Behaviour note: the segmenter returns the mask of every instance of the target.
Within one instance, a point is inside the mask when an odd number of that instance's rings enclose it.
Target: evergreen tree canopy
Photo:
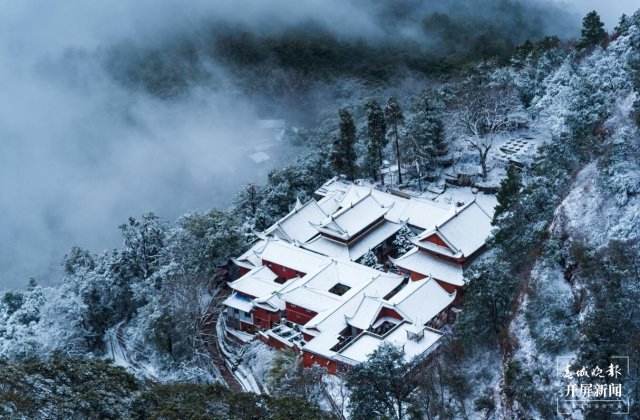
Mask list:
[[[398,256],[402,255],[409,251],[413,246],[413,245],[409,238],[415,236],[413,232],[408,228],[406,224],[404,224],[401,229],[397,232],[396,236],[393,241],[393,245],[396,249],[396,252]]]
[[[517,281],[511,272],[509,266],[504,262],[484,260],[474,265],[465,275],[465,310],[456,324],[457,331],[456,335],[464,340],[473,340],[473,344],[491,344],[504,327],[511,312],[511,307],[517,291]]]
[[[604,24],[601,20],[597,12],[595,10],[588,13],[583,19],[581,34],[581,38],[579,44],[581,48],[588,48],[600,45],[606,40],[607,33],[604,29]]]
[[[633,116],[636,126],[640,128],[640,49],[633,58],[629,60],[633,71],[633,77],[632,81],[633,85],[633,89],[636,95],[636,98],[633,104],[632,112]]]
[[[339,134],[334,140],[331,160],[335,171],[339,174],[343,174],[349,179],[355,179],[355,164],[356,158],[354,149],[356,130],[352,115],[344,108],[339,110]]]
[[[351,391],[350,400],[350,409],[353,419],[361,419],[384,418],[402,419],[406,417],[410,404],[410,395],[416,386],[411,376],[412,364],[405,361],[403,350],[390,343],[383,343],[373,352],[367,361],[353,367],[349,372],[347,378],[347,387]]]
[[[382,165],[383,157],[383,151],[388,143],[388,139],[386,138],[387,126],[383,110],[375,99],[370,99],[365,105],[367,112],[367,130],[368,140],[367,155],[368,168],[374,179],[377,179],[378,171]]]
[[[278,352],[274,360],[268,375],[270,384],[271,394],[278,397],[285,397],[298,398],[316,404],[320,402],[322,395],[322,377],[327,373],[325,369],[316,364],[309,368],[304,368],[302,362],[302,357],[299,353],[292,350]]]
[[[380,270],[384,267],[379,262],[377,257],[373,251],[369,250],[368,252],[363,255],[359,261],[360,264]]]
[[[317,419],[332,418],[311,402],[290,397],[276,397],[233,391],[220,384],[207,385],[183,383],[162,383],[140,380],[123,368],[106,361],[84,358],[71,358],[58,353],[46,360],[31,360],[20,363],[10,363],[0,358],[0,418],[23,419],[30,418],[45,419],[133,419],[268,419],[279,420],[304,418]]]
[[[495,210],[494,216],[494,220],[506,211],[510,211],[517,199],[519,193],[522,187],[520,170],[514,164],[510,164],[507,168],[507,177],[501,181],[500,188],[496,196],[498,203]]]
[[[174,238],[173,261],[179,263],[184,270],[195,275],[214,276],[219,265],[227,262],[230,255],[239,255],[247,244],[246,238],[242,231],[237,219],[229,213],[215,209],[205,213],[195,212],[186,215],[180,218],[178,223],[180,228],[175,234]]]
[[[423,92],[412,107],[413,115],[407,124],[407,130],[410,142],[407,149],[409,159],[419,162],[423,167],[434,168],[443,166],[447,152],[447,146],[444,137],[444,125],[439,115],[439,111],[435,105],[428,92]]]
[[[390,97],[384,109],[384,112],[387,123],[391,128],[394,138],[396,153],[396,157],[398,169],[398,183],[402,184],[401,165],[401,157],[399,141],[398,125],[404,121],[404,116],[401,108],[396,98],[394,97]]]
[[[250,222],[254,220],[258,211],[264,192],[264,188],[261,186],[254,183],[249,183],[244,185],[234,198],[231,207],[233,213],[243,221],[248,221]]]

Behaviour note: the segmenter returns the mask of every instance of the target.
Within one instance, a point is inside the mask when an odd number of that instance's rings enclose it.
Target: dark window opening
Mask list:
[[[340,296],[344,295],[349,289],[350,291],[350,287],[341,283],[338,283],[332,287],[329,291],[329,292],[337,295]]]

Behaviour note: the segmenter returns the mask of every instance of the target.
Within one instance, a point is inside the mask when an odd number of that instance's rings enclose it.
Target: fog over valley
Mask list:
[[[101,2],[88,5],[81,2],[65,2],[63,10],[28,1],[10,5],[4,2],[0,28],[0,85],[3,91],[0,107],[0,289],[23,286],[31,275],[46,285],[60,276],[60,259],[75,243],[96,252],[119,245],[121,235],[116,227],[130,216],[152,211],[171,221],[188,210],[225,206],[242,182],[263,180],[266,167],[253,167],[247,158],[253,142],[262,139],[255,122],[258,117],[253,106],[242,97],[204,87],[192,89],[179,99],[164,101],[138,90],[118,84],[105,70],[101,51],[119,40],[134,37],[142,41],[165,36],[167,30],[188,26],[189,14],[179,12],[178,2],[136,2],[137,6],[123,2]]]
[[[374,1],[374,7],[363,1],[254,1],[102,0],[90,2],[71,0],[60,3],[0,0],[0,239],[0,290],[23,287],[32,276],[44,285],[56,283],[61,277],[60,260],[74,244],[97,253],[120,245],[119,224],[150,211],[170,221],[193,209],[226,208],[234,195],[245,182],[264,182],[269,170],[290,163],[298,153],[292,145],[272,139],[257,123],[259,119],[284,119],[295,127],[313,126],[346,101],[365,83],[381,91],[389,80],[416,80],[442,67],[451,68],[471,58],[507,54],[514,44],[553,33],[566,38],[578,35],[583,2],[502,2],[495,0],[463,2]],[[509,32],[512,38],[478,53],[473,45],[485,45],[491,31]],[[309,56],[296,62],[299,49],[288,55],[287,45],[300,45],[300,35],[310,35]],[[271,158],[258,164],[248,156],[264,149]],[[413,55],[397,49],[402,62],[386,53],[403,43]],[[362,55],[351,59],[363,64],[357,76],[349,59],[357,49]],[[446,30],[467,27],[460,38],[451,37]],[[317,54],[317,45],[330,45],[333,50]],[[485,21],[490,15],[499,26],[489,28]],[[615,4],[613,15],[628,5]],[[386,56],[394,65],[384,68]],[[475,24],[462,25],[471,16]],[[329,61],[336,65],[315,65]]]

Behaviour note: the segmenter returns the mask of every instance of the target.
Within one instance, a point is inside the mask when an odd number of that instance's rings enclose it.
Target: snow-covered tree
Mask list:
[[[130,217],[127,223],[120,226],[124,242],[123,251],[121,255],[124,263],[126,260],[127,267],[131,275],[143,278],[148,278],[158,269],[160,262],[160,255],[165,243],[167,228],[166,223],[162,221],[153,213],[149,213],[142,216],[141,220]]]
[[[506,82],[496,84],[473,77],[461,85],[454,102],[452,119],[454,120],[453,135],[465,141],[469,149],[477,153],[482,170],[482,177],[486,180],[488,173],[487,160],[489,152],[492,148],[497,137],[523,124],[522,113],[522,106],[512,85]]]
[[[593,10],[586,15],[583,19],[581,33],[581,37],[579,41],[579,46],[583,48],[588,48],[603,44],[606,39],[607,35],[606,31],[604,29],[604,24],[601,20],[597,12]]]
[[[412,364],[406,362],[404,351],[392,344],[384,342],[378,348],[373,351],[368,360],[351,368],[347,376],[347,387],[351,392],[349,406],[352,419],[390,418],[400,420],[405,418],[411,405],[411,394],[416,386],[415,378],[411,376]]]
[[[262,187],[254,183],[249,183],[242,187],[239,193],[234,198],[231,207],[232,213],[241,220],[248,223],[252,227],[263,197],[264,192]]]
[[[409,251],[413,246],[409,238],[415,236],[413,232],[408,228],[406,224],[403,224],[402,228],[397,232],[392,244],[395,248],[398,256],[402,255]]]
[[[498,218],[503,213],[511,209],[518,198],[522,185],[520,170],[513,164],[509,164],[507,168],[507,176],[501,181],[500,188],[496,196],[498,203],[495,209],[494,218]]]
[[[391,132],[394,139],[396,159],[398,170],[398,183],[402,185],[401,155],[398,126],[404,121],[404,116],[398,101],[395,97],[390,97],[384,109],[384,113],[387,124],[387,126],[391,128]]]
[[[264,189],[263,198],[256,215],[255,228],[262,231],[267,228],[280,218],[290,211],[297,200],[304,202],[310,199],[314,191],[323,184],[326,180],[334,175],[329,151],[322,148],[323,143],[318,141],[313,149],[299,157],[295,162],[281,169],[271,171],[268,175],[268,182]]]
[[[516,295],[517,287],[516,280],[512,274],[508,265],[502,261],[487,259],[473,266],[465,275],[466,286],[465,291],[465,310],[458,322],[457,327],[461,337],[475,338],[477,344],[491,344],[496,339],[499,332],[505,327],[505,323],[510,315],[513,301]]]
[[[383,268],[383,265],[379,263],[378,259],[374,252],[370,250],[362,256],[358,262],[363,265],[379,270]]]
[[[339,134],[334,140],[331,159],[334,169],[337,174],[342,174],[352,181],[355,177],[355,164],[356,158],[354,148],[356,138],[356,128],[352,116],[345,108],[339,109]]]
[[[178,220],[178,228],[173,230],[170,235],[170,244],[167,251],[171,262],[177,263],[181,270],[190,275],[214,278],[219,266],[227,263],[229,257],[240,254],[247,245],[247,239],[237,218],[229,213],[214,209],[205,213],[195,212],[184,215]]]
[[[440,116],[440,111],[436,105],[433,97],[434,93],[425,91],[418,96],[410,109],[412,112],[406,123],[408,144],[406,156],[411,161],[418,162],[422,167],[430,171],[441,168],[446,162],[447,151],[447,146],[444,135],[444,126]]]
[[[269,383],[273,395],[285,397],[293,397],[302,399],[318,404],[324,397],[324,387],[323,378],[326,374],[326,370],[317,365],[310,368],[304,368],[302,362],[302,357],[298,352],[292,351],[284,351],[277,354],[273,362],[272,368],[269,372]]]
[[[22,292],[7,292],[0,303],[0,356],[12,359],[23,359],[36,358],[42,355],[38,325],[42,318],[41,310],[46,300],[43,289],[37,283],[35,279],[31,278],[26,291]]]
[[[367,113],[367,136],[368,140],[367,149],[367,166],[374,179],[377,180],[378,172],[382,165],[383,159],[383,151],[389,141],[386,136],[387,130],[387,126],[383,110],[375,99],[371,99],[366,102],[365,106]]]

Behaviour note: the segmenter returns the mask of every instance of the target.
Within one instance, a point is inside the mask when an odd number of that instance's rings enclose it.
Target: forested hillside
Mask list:
[[[283,140],[304,150],[294,163],[270,172],[266,184],[246,184],[228,209],[188,213],[172,224],[151,213],[129,219],[121,227],[122,247],[96,255],[77,247],[69,251],[63,262],[65,277],[58,286],[43,288],[32,278],[26,289],[6,292],[0,306],[0,416],[20,418],[53,418],[83,416],[90,418],[290,418],[303,417],[400,418],[556,418],[559,392],[556,356],[570,357],[579,365],[606,364],[611,356],[624,355],[631,359],[631,370],[622,382],[631,403],[630,418],[637,418],[640,398],[640,196],[640,11],[623,19],[611,34],[605,32],[596,13],[585,16],[581,35],[573,42],[550,36],[535,22],[527,22],[515,39],[507,35],[524,12],[504,1],[510,26],[494,26],[479,18],[474,26],[438,13],[422,16],[417,24],[445,46],[433,55],[425,44],[377,45],[354,39],[340,40],[321,30],[308,37],[295,29],[268,36],[219,28],[195,45],[193,39],[178,40],[169,54],[127,46],[110,57],[114,77],[121,83],[135,83],[166,101],[198,82],[217,83],[202,57],[219,59],[238,84],[262,100],[277,91],[289,103],[299,102],[302,127],[288,127]],[[309,386],[325,373],[304,371],[295,357],[277,359],[270,384],[273,397],[233,392],[225,387],[215,337],[227,261],[245,251],[257,234],[291,210],[297,201],[304,202],[333,175],[379,182],[380,167],[396,160],[419,169],[408,171],[401,187],[418,192],[444,188],[446,174],[473,166],[471,186],[497,192],[498,203],[488,250],[468,271],[462,310],[443,343],[428,359],[408,363],[392,349],[381,348],[373,358],[346,375],[344,407],[328,404],[327,389]],[[525,131],[545,139],[533,161],[503,168],[495,156],[498,140]],[[612,411],[591,406],[583,411],[563,406],[577,418],[607,418]],[[136,59],[118,62],[127,53]],[[464,45],[455,38],[473,39]]]
[[[628,355],[630,360],[637,359],[640,319],[635,308],[639,301],[638,253],[640,166],[638,119],[640,13],[623,19],[611,39],[602,32],[585,30],[578,43],[562,57],[553,53],[539,56],[534,49],[521,59],[515,59],[510,71],[524,98],[531,98],[529,110],[534,125],[543,126],[553,134],[553,140],[545,146],[531,171],[522,174],[512,171],[502,183],[491,250],[476,266],[468,279],[468,289],[462,315],[455,327],[450,344],[440,352],[436,363],[442,370],[425,387],[435,413],[445,412],[471,418],[479,412],[486,417],[525,417],[550,418],[557,415],[557,405],[550,403],[551,396],[562,395],[556,364],[556,356],[571,357],[578,366],[606,365],[611,356]],[[623,384],[632,405],[639,400],[638,371],[633,369]],[[608,418],[612,409],[591,406],[581,411],[588,418]],[[580,410],[560,406],[559,410],[580,416]],[[438,385],[444,383],[448,392],[444,395]],[[630,417],[638,416],[631,407]]]

